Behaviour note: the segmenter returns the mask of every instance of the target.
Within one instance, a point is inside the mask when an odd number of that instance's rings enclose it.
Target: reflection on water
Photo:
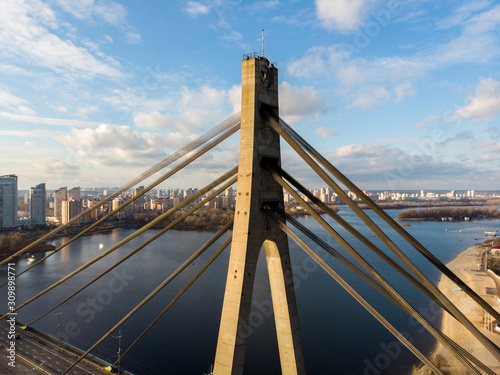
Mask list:
[[[290,246],[303,344],[307,370],[309,374],[331,373],[360,375],[380,370],[383,374],[402,374],[417,361],[362,308],[292,242]],[[209,232],[183,231],[170,231],[104,277],[36,323],[36,327],[57,337],[57,313],[61,312],[61,337],[84,350],[97,340],[214,234]],[[208,371],[214,357],[229,254],[228,248],[186,293],[123,359],[122,366],[137,374],[200,374]],[[82,237],[17,280],[17,300],[24,301],[84,264],[133,232],[130,228]],[[270,309],[271,303],[264,256],[260,256],[254,290],[253,321],[247,347],[245,374],[280,374],[274,323]],[[481,233],[453,230],[470,227],[470,223],[413,222],[407,229],[445,264],[466,248],[485,239]],[[157,232],[150,230],[72,278],[20,311],[18,320],[28,323],[122,258]],[[122,352],[169,302],[223,242],[222,238],[136,314],[122,326]],[[434,341],[412,323],[405,314],[395,308],[315,245],[307,242],[342,276],[399,329],[405,332],[416,346],[428,353]],[[440,315],[414,287],[388,269],[379,258],[371,254],[339,226],[327,219],[336,229],[420,311],[427,314],[431,321],[439,325]],[[400,238],[393,239],[434,283],[440,276],[423,257],[407,246]],[[110,337],[92,353],[112,363],[116,357],[118,341]],[[299,220],[345,256],[345,251],[309,216]],[[347,209],[343,207],[339,213],[378,245],[382,246],[377,238],[367,232],[361,222]],[[488,221],[486,226],[500,229],[500,221]],[[17,264],[17,274],[27,267],[25,260]],[[380,226],[393,237],[393,231],[381,222]],[[56,239],[53,245],[58,246],[68,239]],[[395,218],[400,210],[388,211]],[[38,261],[44,254],[34,254]]]

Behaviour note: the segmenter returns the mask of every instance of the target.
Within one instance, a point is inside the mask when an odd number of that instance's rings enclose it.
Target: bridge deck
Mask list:
[[[66,345],[58,346],[55,342],[51,342],[51,338],[34,330],[22,330],[16,327],[16,335],[19,334],[20,338],[15,340],[15,367],[9,366],[10,361],[9,356],[10,339],[8,337],[9,324],[5,319],[0,322],[0,367],[5,374],[33,374],[31,373],[52,375],[61,374],[82,354],[78,350]],[[73,369],[68,373],[73,375],[110,374],[110,372],[104,369],[106,363],[95,358],[91,360],[84,359]]]

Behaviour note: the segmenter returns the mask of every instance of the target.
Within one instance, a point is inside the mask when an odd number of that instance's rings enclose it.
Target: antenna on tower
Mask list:
[[[262,29],[262,57],[264,57],[264,29]]]

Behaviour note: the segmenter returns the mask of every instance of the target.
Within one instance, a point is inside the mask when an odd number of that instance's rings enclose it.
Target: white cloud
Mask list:
[[[404,58],[398,56],[386,57],[380,57],[370,60],[360,57],[356,57],[346,48],[338,44],[328,46],[314,46],[308,49],[300,59],[290,62],[287,68],[288,72],[294,76],[299,77],[336,77],[340,83],[346,86],[353,86],[368,83],[383,83],[394,84],[406,79],[418,76],[432,65],[430,62],[420,57]]]
[[[94,0],[58,0],[57,2],[61,9],[66,12],[78,19],[81,20],[89,19],[93,13]]]
[[[77,113],[79,116],[86,117],[88,114],[93,113],[99,110],[99,107],[96,105],[91,105],[93,106],[80,107],[77,109]]]
[[[496,144],[490,146],[489,151],[489,152],[496,153],[500,153],[500,142]]]
[[[233,113],[239,112],[241,109],[241,95],[242,89],[241,84],[237,85],[233,85],[228,91],[228,99],[233,108]]]
[[[375,157],[379,157],[383,156],[387,154],[389,150],[387,146],[368,144],[363,145],[361,144],[356,144],[352,145],[346,145],[339,148],[333,153],[336,158],[356,157],[356,158],[360,157],[364,158]],[[394,155],[394,152],[399,153],[400,151],[393,150],[392,152]]]
[[[221,37],[221,38],[229,48],[231,45],[234,49],[235,46],[241,49],[242,50],[248,50],[250,47],[246,44],[242,42],[243,40],[243,35],[236,31],[232,30],[227,33]]]
[[[438,47],[434,53],[435,63],[437,65],[462,63],[466,62],[476,64],[482,62],[486,62],[499,56],[500,50],[498,49],[499,37],[497,32],[500,21],[500,5],[497,5],[492,8],[474,16],[462,22],[462,33],[451,41]]]
[[[125,40],[129,43],[136,44],[140,42],[141,36],[128,24],[127,19],[128,12],[124,6],[112,0],[58,0],[57,2],[60,8],[71,15],[80,20],[85,20],[89,21],[95,18],[101,20],[123,32],[125,36]],[[106,34],[104,37],[108,43],[112,43],[113,41],[111,37]]]
[[[25,63],[50,69],[59,73],[63,73],[71,77],[88,77],[99,76],[111,78],[123,77],[118,61],[99,52],[100,59],[95,56],[87,49],[76,45],[70,40],[61,38],[53,32],[59,30],[59,23],[49,5],[40,1],[35,0],[28,3],[21,3],[17,1],[10,1],[0,13],[0,38],[2,42],[0,46],[0,51],[6,58],[21,60]]]
[[[491,0],[476,0],[476,1],[464,4],[455,9],[452,14],[444,19],[438,21],[437,24],[438,28],[447,29],[461,24],[465,21],[470,18],[473,13],[483,10],[491,4]]]
[[[346,58],[345,52],[340,45],[335,44],[331,46],[314,46],[309,48],[305,53],[303,57],[297,60],[290,62],[287,67],[288,72],[292,75],[298,77],[325,76],[323,75],[331,73],[332,67],[338,66],[340,62]]]
[[[324,97],[318,91],[310,87],[304,86],[300,87],[291,85],[284,80],[279,86],[279,100],[280,116],[287,122],[291,124],[312,119],[316,119],[318,115],[326,113],[328,109]],[[228,99],[233,108],[233,113],[238,112],[241,108],[241,84],[239,85],[233,85],[231,89],[227,91]]]
[[[5,87],[0,86],[0,106],[18,110],[24,114],[34,114],[34,111],[27,107],[28,101],[24,99],[11,94],[9,90]]]
[[[42,139],[52,139],[59,135],[63,134],[63,131],[45,130],[0,130],[0,136],[5,137],[33,138]]]
[[[381,104],[385,101],[389,99],[389,95],[386,90],[382,87],[377,87],[369,90],[370,92],[362,94],[354,100],[351,104],[346,107],[348,109],[353,109],[360,108],[366,110],[377,106]]]
[[[118,28],[124,27],[127,23],[126,19],[127,15],[127,11],[122,5],[110,0],[101,0],[94,3],[93,9],[93,13],[98,17],[105,21],[105,22]]]
[[[157,111],[153,111],[148,113],[139,112],[134,115],[134,124],[140,128],[155,129],[176,128],[177,126],[174,120],[174,116],[164,115],[161,114]]]
[[[199,15],[206,15],[210,13],[211,8],[208,6],[202,3],[194,1],[188,1],[184,10],[189,16],[194,17],[198,16]]]
[[[316,14],[323,27],[329,30],[352,31],[356,29],[363,24],[366,7],[371,1],[369,0],[316,0]]]
[[[138,44],[140,43],[142,39],[140,34],[136,32],[130,31],[129,31],[125,33],[125,39],[128,43],[133,44]]]
[[[396,102],[400,102],[403,98],[411,96],[415,95],[414,94],[414,89],[411,83],[407,81],[398,85],[394,88],[394,92],[396,93]]]
[[[335,135],[339,133],[339,129],[329,128],[320,127],[315,130],[316,135],[317,135],[320,137],[325,139],[333,135]]]
[[[500,155],[496,155],[494,156],[487,154],[483,154],[485,155],[482,155],[475,160],[478,162],[484,162],[495,161],[500,160]]]
[[[496,81],[490,78],[488,78],[480,81],[476,89],[474,94],[467,105],[454,112],[453,117],[468,118],[472,118],[476,120],[483,120],[488,119],[499,113],[500,113],[500,81]]]
[[[319,113],[326,113],[327,109],[324,97],[316,90],[308,86],[299,87],[290,85],[288,82],[284,81],[279,86],[279,99],[280,115],[288,123],[292,124],[307,120],[314,119],[318,116]]]
[[[396,102],[414,94],[411,80],[419,78],[428,72],[445,69],[453,65],[466,63],[477,64],[491,61],[500,56],[498,26],[500,22],[500,5],[496,5],[489,9],[485,9],[486,3],[465,7],[460,13],[466,17],[459,24],[457,30],[450,34],[448,41],[437,43],[428,43],[425,49],[419,49],[417,53],[400,56],[377,56],[368,58],[356,53],[356,45],[336,44],[328,46],[313,46],[306,51],[301,58],[289,62],[287,66],[288,73],[299,78],[315,78],[322,81],[334,79],[339,83],[338,88],[339,94],[351,102],[349,108],[369,108],[379,103],[381,98],[386,100],[388,93],[394,93],[393,97]],[[325,6],[325,17],[329,14],[328,7],[333,7],[338,1],[317,1],[317,5]],[[381,89],[373,95],[366,92],[371,87],[379,87],[385,89],[385,94]],[[362,2],[348,4],[354,9]],[[338,13],[342,14],[342,5]]]
[[[34,161],[33,163],[35,170],[39,173],[48,174],[62,177],[79,175],[80,171],[80,166],[66,159],[62,159],[51,157],[43,159]]]
[[[73,128],[70,134],[63,135],[56,138],[56,140],[67,147],[69,152],[73,153],[75,161],[80,161],[80,164],[91,163],[97,166],[116,166],[147,165],[153,161],[160,160],[166,156],[166,150],[174,150],[191,139],[191,136],[186,136],[179,132],[174,132],[169,134],[143,133],[134,130],[128,126],[121,126],[106,124],[102,124],[94,129],[79,129]]]
[[[444,161],[422,152],[414,154],[408,152],[400,148],[388,145],[366,144],[354,144],[340,147],[335,151],[330,159],[334,165],[342,171],[348,172],[349,177],[362,188],[368,183],[371,189],[400,189],[443,188],[448,187],[457,189],[470,188],[470,181],[481,180],[493,186],[498,176],[496,172],[483,168],[479,168],[474,164],[468,164],[463,161],[459,162]]]
[[[68,113],[68,107],[66,106],[62,106],[50,105],[51,108],[59,112]]]
[[[34,115],[36,112],[30,108],[26,106],[22,105],[18,106],[18,109],[22,114],[27,115]]]
[[[28,123],[63,126],[74,127],[97,127],[102,124],[97,122],[70,119],[48,118],[32,116],[28,115],[19,115],[6,112],[0,112],[0,118],[4,118],[6,119]]]
[[[176,129],[182,131],[190,131],[196,133],[208,125],[218,120],[222,121],[229,114],[224,110],[227,104],[228,94],[225,90],[218,89],[205,85],[197,90],[193,90],[183,86],[179,91],[171,92],[169,98],[157,104],[162,108],[153,109],[153,106],[149,105],[150,110],[146,111],[142,109],[147,103],[138,103],[137,108],[133,114],[134,123],[140,128],[153,129]],[[162,114],[159,110],[164,108],[170,110]],[[169,105],[165,106],[165,101],[169,101]]]
[[[232,30],[227,34],[222,36],[222,39],[231,42],[238,42],[243,39],[243,35],[236,31]]]
[[[428,124],[432,122],[441,122],[441,123],[445,121],[443,117],[439,115],[432,115],[425,118],[425,119],[416,125],[417,128],[422,129],[426,127],[427,127]]]

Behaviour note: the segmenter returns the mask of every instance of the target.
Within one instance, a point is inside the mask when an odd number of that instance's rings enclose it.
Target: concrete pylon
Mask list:
[[[280,165],[280,136],[261,118],[260,109],[264,104],[272,108],[278,116],[278,70],[265,58],[259,56],[242,60],[242,99],[239,165],[236,204],[230,258],[214,368],[214,375],[235,375],[243,373],[246,339],[253,326],[249,320],[257,260],[262,247],[264,247],[270,283],[282,374],[305,374],[304,364],[287,238],[286,234],[263,212],[262,207],[267,206],[284,207],[283,191],[280,185],[260,166],[262,158],[269,158]]]

